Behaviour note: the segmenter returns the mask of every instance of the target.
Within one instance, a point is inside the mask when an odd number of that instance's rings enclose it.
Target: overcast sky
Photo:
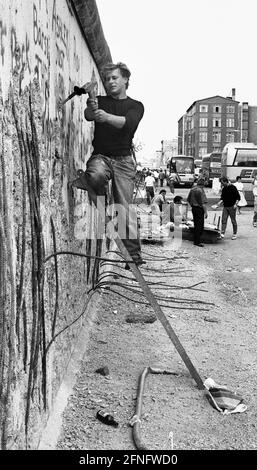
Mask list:
[[[132,73],[128,91],[128,95],[143,102],[145,109],[145,114],[136,134],[136,140],[140,140],[144,145],[143,154],[153,155],[154,151],[161,148],[161,140],[169,140],[177,136],[177,121],[194,101],[214,95],[231,96],[231,89],[235,88],[237,101],[247,101],[253,105],[257,105],[257,0],[96,0],[104,33],[114,62],[122,61],[128,65]]]

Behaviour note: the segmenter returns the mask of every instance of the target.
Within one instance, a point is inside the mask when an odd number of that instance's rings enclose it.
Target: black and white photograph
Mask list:
[[[71,468],[82,465],[99,465],[109,468],[119,465],[183,465],[238,462],[245,465],[250,451],[257,450],[257,353],[257,127],[256,2],[252,0],[158,0],[0,0],[0,449],[10,462],[66,464]]]

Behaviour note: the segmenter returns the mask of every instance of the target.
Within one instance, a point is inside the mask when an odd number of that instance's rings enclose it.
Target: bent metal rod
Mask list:
[[[133,262],[132,258],[127,250],[118,234],[113,227],[114,239],[118,248],[125,260],[130,262],[130,268],[141,288],[145,296],[150,303],[157,317],[163,326],[173,344],[197,385],[199,389],[204,390],[205,388],[202,380],[174,330],[171,326],[154,295],[143,276],[140,270]],[[85,180],[83,171],[79,169],[78,175],[83,185],[92,198],[93,203],[97,198],[96,193],[90,188]],[[101,201],[98,201],[98,206],[100,217],[103,217],[105,210]]]

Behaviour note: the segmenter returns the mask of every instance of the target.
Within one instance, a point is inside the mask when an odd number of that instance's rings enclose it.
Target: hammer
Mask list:
[[[80,96],[83,94],[88,94],[90,98],[95,99],[96,95],[95,86],[96,88],[97,82],[92,80],[93,81],[88,82],[84,85],[82,87],[74,86],[74,91],[60,104],[64,105],[64,104],[75,96]]]

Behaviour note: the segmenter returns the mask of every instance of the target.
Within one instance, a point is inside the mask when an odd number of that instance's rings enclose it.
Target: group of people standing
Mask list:
[[[231,219],[233,230],[232,240],[236,240],[238,227],[236,217],[237,214],[241,214],[241,208],[247,205],[245,197],[243,184],[239,175],[233,185],[226,177],[220,178],[221,188],[220,201],[211,208],[216,209],[223,204],[221,223],[221,232],[219,238],[222,239],[224,238],[227,226],[228,218]],[[201,247],[205,247],[202,241],[202,237],[204,229],[204,220],[208,217],[207,206],[207,198],[204,190],[205,182],[204,177],[200,175],[195,186],[190,190],[187,198],[187,202],[191,207],[194,225],[194,245]],[[166,190],[161,188],[158,195],[151,197],[151,203],[152,207],[157,207],[162,218],[166,219],[163,208],[166,201]],[[252,188],[254,199],[254,207],[253,226],[257,228],[257,173],[252,184]],[[174,222],[174,208],[177,205],[181,205],[183,200],[182,196],[175,196],[171,202],[171,207],[172,213],[169,208],[169,220]]]
[[[145,173],[143,173],[144,181],[144,186],[146,193],[147,205],[150,205],[152,200],[155,195],[155,191],[159,184],[162,189],[164,186],[164,182],[166,179],[166,184],[170,189],[171,193],[174,194],[175,188],[175,183],[178,178],[177,174],[172,172],[167,172],[167,170],[159,169],[161,170],[149,170]]]
[[[241,215],[241,208],[247,205],[244,193],[244,188],[239,175],[233,185],[226,177],[220,178],[221,188],[220,200],[216,205],[212,206],[214,210],[223,204],[220,239],[224,238],[226,230],[228,218],[231,219],[233,230],[233,234],[231,238],[234,241],[237,237],[237,229],[238,229],[236,217],[237,213]],[[194,223],[194,244],[203,248],[204,245],[201,240],[204,228],[204,219],[208,217],[207,208],[207,200],[204,188],[205,183],[204,178],[200,176],[197,181],[197,185],[190,190],[187,200],[192,207],[192,211]],[[252,186],[254,201],[254,205],[253,226],[257,228],[257,174],[256,174],[253,181]]]

